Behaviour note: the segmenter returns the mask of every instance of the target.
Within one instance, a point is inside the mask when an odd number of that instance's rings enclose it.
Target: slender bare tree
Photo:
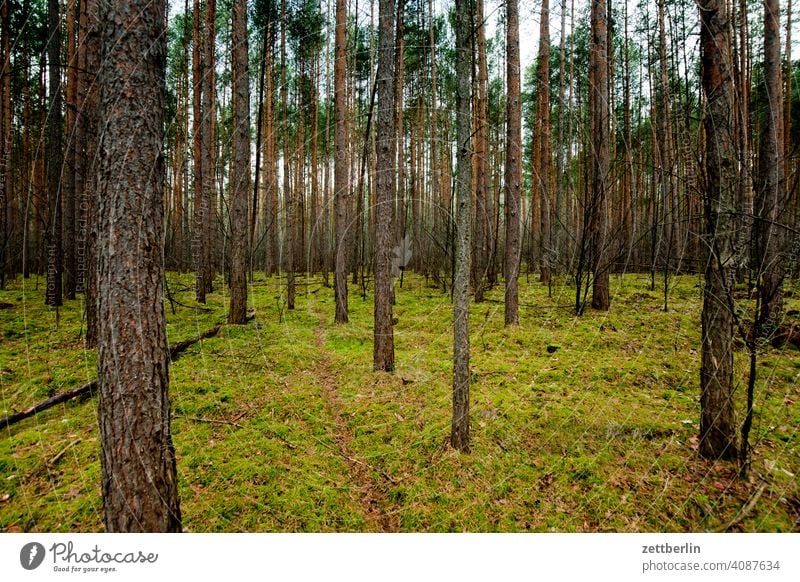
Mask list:
[[[469,290],[471,247],[470,237],[471,223],[471,148],[470,115],[471,21],[470,0],[456,0],[455,8],[456,58],[456,138],[457,142],[455,268],[453,290],[454,316],[454,363],[453,386],[453,411],[451,435],[451,443],[454,448],[463,452],[470,452],[469,399],[470,377],[469,367],[470,355],[469,332]]]
[[[520,204],[521,182],[521,128],[520,83],[519,22],[517,0],[506,0],[507,18],[507,120],[505,178],[505,217],[506,239],[505,262],[505,326],[519,324],[518,307],[518,276],[520,264],[521,242],[521,208]]]

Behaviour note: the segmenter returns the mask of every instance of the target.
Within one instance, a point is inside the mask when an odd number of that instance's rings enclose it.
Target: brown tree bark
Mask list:
[[[230,218],[231,228],[231,270],[229,322],[233,324],[242,324],[246,323],[247,307],[247,239],[248,198],[250,191],[250,129],[247,18],[246,0],[234,0],[232,22],[233,68],[233,113],[234,119],[233,154],[231,172]]]
[[[791,149],[792,103],[792,80],[793,62],[791,58],[792,42],[792,0],[787,0],[787,5],[785,57],[786,64],[785,77],[785,90],[784,95],[785,99],[784,112],[784,163],[788,165]]]
[[[348,318],[348,251],[347,246],[348,234],[348,209],[350,205],[350,196],[348,180],[349,174],[347,159],[347,120],[345,84],[346,78],[346,0],[336,0],[335,56],[334,67],[334,106],[335,110],[334,153],[335,158],[334,179],[335,230],[336,234],[335,259],[335,323],[348,323]]]
[[[703,91],[707,102],[704,124],[706,149],[706,186],[704,194],[706,229],[703,237],[706,257],[704,297],[702,313],[702,346],[700,384],[701,390],[700,455],[706,458],[733,459],[737,457],[737,442],[733,395],[733,341],[734,325],[731,300],[737,261],[734,250],[736,239],[737,162],[735,153],[734,90],[730,67],[730,33],[725,0],[701,0],[699,4],[701,17],[701,69]]]
[[[591,269],[593,273],[592,308],[602,310],[608,310],[610,306],[609,287],[609,266],[607,262],[608,204],[609,144],[609,110],[608,99],[609,93],[607,47],[607,15],[606,0],[592,0],[591,12],[590,80],[590,121],[592,146],[591,155],[590,232]]]
[[[295,264],[295,225],[296,221],[295,204],[290,181],[290,168],[289,159],[290,155],[288,127],[288,90],[286,70],[288,65],[286,55],[286,0],[281,1],[281,27],[280,31],[281,41],[281,100],[282,104],[283,160],[283,191],[285,214],[285,223],[284,250],[286,258],[287,284],[287,308],[291,310],[295,309],[295,282],[294,278]]]
[[[461,452],[470,452],[469,395],[470,384],[469,303],[470,296],[469,289],[471,244],[470,240],[471,220],[471,148],[470,125],[471,13],[469,0],[456,0],[455,10],[456,58],[456,133],[457,146],[455,268],[453,288],[454,324],[453,413],[451,431],[451,445]]]
[[[779,324],[783,310],[783,299],[782,286],[784,275],[784,259],[781,255],[784,237],[779,225],[783,217],[782,207],[784,203],[785,180],[783,94],[781,51],[780,0],[764,0],[764,79],[767,102],[760,144],[759,169],[759,181],[757,193],[756,259],[758,266],[758,283],[761,333],[769,334]]]
[[[193,138],[193,187],[194,201],[192,239],[192,250],[195,273],[195,293],[196,301],[200,303],[206,303],[205,268],[204,253],[205,235],[204,224],[208,209],[205,203],[203,184],[204,180],[203,171],[203,143],[202,139],[203,129],[203,110],[202,93],[204,84],[203,80],[202,35],[200,0],[193,0],[192,66]]]
[[[475,192],[475,224],[474,259],[472,263],[472,283],[476,303],[483,301],[488,279],[489,262],[492,255],[494,226],[493,219],[493,208],[491,192],[491,176],[488,166],[489,149],[488,144],[487,112],[488,72],[486,52],[484,0],[476,0],[475,28],[477,59],[477,77],[474,110],[475,127],[474,148],[475,181],[473,185]]]
[[[202,157],[202,203],[204,210],[202,225],[203,233],[203,282],[206,293],[212,293],[215,271],[214,258],[216,195],[216,76],[215,50],[216,46],[216,0],[206,0],[205,15],[204,38],[202,44],[204,54],[202,58],[202,122],[201,135]]]
[[[265,59],[266,97],[264,105],[264,143],[265,150],[263,164],[263,170],[265,190],[264,217],[266,228],[266,241],[267,245],[265,267],[265,272],[268,277],[276,272],[279,260],[278,255],[278,190],[275,153],[274,87],[273,80],[273,44],[274,40],[273,24],[270,20],[267,24],[268,31],[265,35],[265,41],[268,41],[268,47],[265,51]]]
[[[135,0],[124,3],[102,3],[102,67],[100,71],[100,138],[98,168],[98,287],[99,343],[98,376],[100,388],[98,411],[100,429],[105,525],[108,532],[176,532],[181,530],[175,455],[171,437],[167,346],[163,288],[163,207],[165,164],[163,156],[166,41],[166,2],[162,0]]]
[[[11,85],[10,36],[10,23],[9,2],[5,1],[0,8],[0,33],[2,37],[0,44],[0,56],[2,63],[0,70],[0,289],[4,289],[10,264],[9,258],[10,232],[9,201],[12,181],[11,164],[11,100],[10,89]]]
[[[442,149],[439,145],[438,122],[439,111],[438,104],[438,87],[434,8],[433,0],[428,0],[429,29],[428,34],[430,57],[430,88],[431,92],[430,119],[430,184],[429,204],[423,204],[421,199],[419,216],[430,215],[429,228],[433,229],[433,236],[438,235],[438,224],[441,220],[442,213],[439,206],[441,198],[441,171],[439,157]],[[439,262],[431,257],[432,252],[432,245],[429,240],[426,244],[427,249],[424,267],[426,274],[433,268],[436,277],[438,275]],[[420,249],[424,230],[415,225],[415,237],[414,242],[415,248]]]
[[[375,212],[375,249],[374,272],[375,283],[373,367],[377,371],[394,371],[394,353],[391,286],[391,223],[392,205],[395,195],[394,150],[395,131],[394,122],[394,34],[395,0],[379,0],[377,94],[377,164]]]
[[[319,166],[318,154],[319,144],[319,55],[317,51],[312,57],[312,69],[310,83],[310,113],[311,119],[310,186],[311,205],[310,210],[310,243],[308,267],[312,274],[317,272],[321,269],[322,249],[322,236],[324,229],[320,209]]]
[[[657,131],[657,146],[659,157],[659,192],[661,200],[660,230],[664,241],[663,273],[664,277],[663,298],[663,310],[668,311],[668,282],[675,239],[676,223],[678,219],[676,204],[677,190],[677,177],[673,139],[672,114],[668,66],[665,13],[665,0],[658,0],[659,69],[659,84],[658,89],[659,113]]]
[[[76,239],[77,277],[76,291],[84,293],[86,317],[86,331],[85,342],[88,347],[95,347],[97,340],[97,325],[96,306],[97,294],[95,262],[96,236],[96,158],[98,135],[99,88],[95,78],[100,62],[100,48],[97,0],[87,0],[80,3],[79,38],[80,68],[78,97],[79,101],[79,114],[77,122],[79,130],[78,143],[81,155],[77,156],[76,178],[77,217],[78,231]]]
[[[76,256],[75,252],[76,222],[75,218],[76,208],[75,185],[76,145],[75,137],[76,133],[77,82],[78,73],[76,43],[76,25],[79,17],[78,12],[78,1],[71,0],[67,4],[67,13],[66,17],[67,27],[67,74],[65,135],[66,143],[65,160],[63,176],[63,203],[64,273],[63,288],[64,296],[71,301],[76,297]]]
[[[550,47],[549,0],[542,0],[540,23],[540,38],[538,59],[538,104],[537,108],[538,118],[537,128],[539,132],[539,159],[540,165],[537,172],[539,177],[538,186],[541,226],[539,243],[540,249],[540,282],[550,284],[552,265],[554,254],[551,220],[552,211],[550,202],[551,192],[550,184],[552,169],[551,144],[550,87]]]
[[[48,43],[47,48],[49,72],[49,96],[48,111],[47,168],[48,208],[45,235],[47,243],[47,282],[45,304],[57,307],[62,305],[63,248],[62,235],[62,166],[63,162],[62,139],[61,35],[61,23],[58,0],[48,0]]]
[[[517,0],[507,0],[506,6],[507,14],[507,118],[505,176],[505,221],[506,237],[505,260],[505,326],[519,324],[518,307],[518,279],[521,245],[520,205],[521,183],[521,129],[520,84],[519,23]]]
[[[405,9],[405,0],[397,0],[394,91],[395,108],[394,113],[396,142],[395,146],[396,158],[395,166],[397,174],[396,196],[393,202],[393,215],[392,220],[394,227],[392,235],[395,240],[402,240],[405,234],[405,195],[406,191],[405,180],[404,120],[404,88],[405,84],[404,73],[405,43],[404,39],[405,31],[404,15]]]
[[[306,223],[306,184],[305,180],[306,166],[306,114],[305,110],[307,98],[306,93],[308,82],[306,69],[307,63],[305,56],[296,55],[297,71],[296,110],[298,114],[295,126],[296,130],[295,167],[293,195],[294,193],[295,241],[293,254],[296,271],[302,272],[307,270]]]

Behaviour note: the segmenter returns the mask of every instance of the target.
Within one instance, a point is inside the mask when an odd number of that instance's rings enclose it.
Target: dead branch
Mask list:
[[[95,379],[77,388],[55,395],[48,399],[24,410],[7,416],[0,419],[0,429],[3,429],[52,407],[85,394],[93,394],[97,389],[99,380]],[[170,361],[173,362],[178,359],[179,355],[195,343],[214,336],[218,334],[221,328],[221,324],[195,337],[176,344],[170,348],[169,355]]]

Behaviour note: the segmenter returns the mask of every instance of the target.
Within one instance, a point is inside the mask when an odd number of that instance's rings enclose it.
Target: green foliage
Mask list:
[[[245,326],[225,326],[219,336],[195,345],[170,366],[170,391],[184,525],[190,531],[374,531],[386,527],[408,531],[713,531],[731,521],[763,479],[768,485],[758,504],[734,528],[749,531],[789,531],[797,528],[800,407],[800,369],[794,348],[765,348],[759,365],[752,481],[739,480],[734,464],[705,462],[697,457],[700,298],[694,276],[675,276],[670,313],[661,312],[660,296],[649,293],[647,276],[628,275],[612,279],[612,311],[575,317],[571,312],[572,286],[557,280],[551,300],[546,287],[521,281],[521,325],[515,329],[503,328],[502,288],[492,289],[484,303],[472,305],[472,455],[460,455],[449,448],[452,365],[452,307],[448,296],[426,286],[423,279],[407,273],[395,305],[397,369],[394,374],[372,372],[372,300],[352,295],[350,324],[333,325],[333,292],[316,279],[300,280],[296,311],[284,310],[283,279],[257,277],[248,294],[257,317]],[[0,531],[95,531],[103,528],[95,400],[68,402],[4,430],[0,442]],[[15,280],[0,296],[3,339],[0,349],[0,415],[29,406],[53,393],[79,385],[95,376],[95,353],[81,347],[81,304],[69,301],[58,315],[43,305],[43,280]],[[184,340],[225,321],[226,294],[219,278],[205,308],[193,302],[193,275],[168,275],[176,313],[167,305],[169,343]],[[746,353],[736,352],[737,378],[745,382]],[[791,297],[787,309],[798,310],[798,300]]]

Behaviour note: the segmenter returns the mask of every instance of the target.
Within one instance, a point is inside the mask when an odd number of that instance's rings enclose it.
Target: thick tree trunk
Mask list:
[[[700,455],[707,458],[733,459],[738,455],[733,395],[733,332],[732,294],[737,261],[734,250],[736,239],[737,162],[735,153],[734,92],[730,67],[730,31],[728,27],[725,0],[700,0],[701,22],[702,84],[707,103],[707,112],[704,122],[706,150],[706,189],[704,196],[706,227],[704,246],[706,250],[705,282],[702,323]]]
[[[457,146],[455,268],[453,289],[454,319],[453,413],[451,435],[451,445],[461,452],[470,452],[469,400],[470,378],[469,366],[470,356],[469,331],[469,289],[471,245],[470,240],[471,218],[471,149],[470,126],[470,47],[471,19],[469,0],[456,0],[455,12],[456,54],[456,134]]]
[[[782,286],[784,275],[784,259],[782,253],[784,234],[778,225],[782,223],[785,185],[783,94],[781,53],[780,0],[764,0],[764,45],[765,65],[764,78],[767,100],[767,105],[760,143],[759,178],[757,213],[757,254],[761,333],[772,332],[780,321],[783,310]]]
[[[348,208],[350,207],[349,174],[347,159],[347,119],[345,86],[346,64],[346,0],[336,0],[335,58],[334,67],[334,98],[335,116],[334,145],[335,166],[334,171],[334,192],[336,245],[335,246],[335,322],[340,323],[348,323],[348,283],[347,279],[348,265],[347,241],[348,237]]]
[[[374,273],[375,281],[373,366],[376,371],[392,371],[394,367],[394,353],[391,286],[391,222],[392,206],[395,194],[394,151],[395,130],[394,123],[394,27],[395,0],[380,0],[379,7],[377,93],[377,164],[375,212],[375,250]]]
[[[591,11],[590,84],[590,119],[592,147],[591,159],[590,232],[591,269],[593,273],[592,308],[602,310],[608,310],[610,306],[609,287],[609,266],[607,262],[609,146],[609,95],[607,47],[607,15],[606,0],[593,0]]]
[[[518,277],[520,262],[521,241],[520,206],[521,180],[521,129],[520,84],[519,24],[517,0],[507,0],[506,6],[507,14],[507,122],[505,172],[505,218],[506,238],[505,261],[505,326],[519,324],[518,309]]]
[[[247,8],[245,0],[234,0],[233,7],[232,37],[233,53],[233,97],[234,133],[233,144],[234,148],[231,172],[232,183],[230,200],[231,228],[231,270],[229,323],[242,324],[246,322],[247,308],[247,232],[248,198],[250,190],[250,125],[247,24]]]
[[[176,532],[181,530],[175,455],[170,432],[170,406],[168,396],[168,352],[163,298],[163,204],[165,169],[163,154],[166,41],[166,4],[164,0],[133,1],[125,3],[102,3],[102,50],[100,124],[103,129],[100,137],[98,179],[98,287],[99,343],[98,374],[100,393],[98,409],[102,453],[103,493],[106,529],[110,532]]]

